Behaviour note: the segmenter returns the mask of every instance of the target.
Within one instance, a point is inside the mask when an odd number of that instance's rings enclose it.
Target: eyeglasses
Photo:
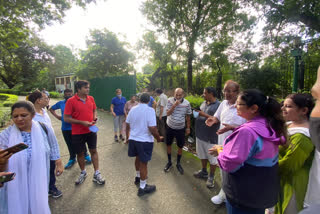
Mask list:
[[[45,100],[49,100],[49,98],[47,97],[43,97],[39,99]]]

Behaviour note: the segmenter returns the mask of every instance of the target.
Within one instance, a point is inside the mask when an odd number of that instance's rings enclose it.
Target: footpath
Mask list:
[[[209,213],[224,214],[226,210],[224,205],[218,206],[211,203],[210,198],[218,193],[220,186],[220,174],[216,174],[217,181],[213,189],[208,189],[205,184],[205,180],[196,179],[193,175],[193,172],[201,168],[200,161],[190,153],[184,152],[181,163],[185,171],[184,175],[180,175],[175,166],[167,174],[162,170],[167,162],[166,147],[164,143],[155,143],[152,159],[148,166],[148,183],[156,185],[157,189],[155,193],[141,197],[137,197],[137,188],[134,184],[135,171],[134,164],[134,158],[127,157],[127,145],[122,143],[116,143],[113,139],[113,122],[112,117],[109,113],[98,110],[98,147],[100,170],[106,180],[106,184],[102,186],[97,185],[92,182],[93,170],[93,165],[86,165],[88,176],[83,184],[76,187],[74,183],[80,172],[78,165],[76,164],[70,169],[65,170],[63,174],[57,178],[57,187],[63,192],[63,196],[57,199],[50,198],[49,203],[53,214],[101,214],[108,213],[115,214],[119,213],[124,214],[155,214],[159,213],[174,214],[205,214]],[[61,123],[49,113],[60,147],[60,151],[63,163],[66,164],[69,157],[67,147],[63,139],[61,131]],[[176,151],[173,149],[173,164],[176,160]],[[59,100],[51,99],[50,106]]]

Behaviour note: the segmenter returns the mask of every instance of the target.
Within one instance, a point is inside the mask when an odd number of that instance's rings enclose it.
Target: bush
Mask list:
[[[4,127],[7,122],[8,120],[9,122],[10,116],[10,108],[8,107],[0,107],[0,127]]]
[[[17,95],[7,94],[0,94],[0,100],[3,101],[2,105],[6,107],[11,107],[14,103],[18,101],[18,97]]]
[[[9,121],[10,117],[10,108],[14,103],[18,101],[18,97],[17,95],[9,94],[0,94],[0,127],[4,127],[7,122]]]
[[[195,95],[190,95],[184,98],[189,101],[192,108],[197,109],[199,109],[201,105],[204,100],[201,96]]]
[[[0,89],[0,93],[11,94],[20,95],[24,96],[28,95],[28,92],[24,92],[19,90],[9,89]]]
[[[50,96],[50,98],[59,98],[63,97],[63,94],[61,94],[57,92],[51,91],[53,92],[49,92]]]

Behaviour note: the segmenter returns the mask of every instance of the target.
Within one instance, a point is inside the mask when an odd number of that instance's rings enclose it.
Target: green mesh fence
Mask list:
[[[130,99],[131,95],[136,94],[136,80],[135,76],[131,75],[129,76],[124,76],[108,77],[100,79],[101,78],[97,78],[89,80],[90,82],[90,95],[94,97],[95,99],[96,104],[98,108],[102,108],[108,110],[110,109],[111,99],[116,96],[115,94],[115,90],[119,87],[122,91],[122,95],[128,100]]]

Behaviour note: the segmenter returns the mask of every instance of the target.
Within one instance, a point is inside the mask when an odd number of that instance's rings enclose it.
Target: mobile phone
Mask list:
[[[8,182],[14,179],[14,178],[16,174],[15,173],[11,173],[6,175],[0,176],[0,183],[3,183]]]
[[[20,144],[17,144],[4,150],[5,151],[9,152],[7,153],[11,153],[13,154],[21,151],[29,147],[27,146],[29,145],[27,145],[23,143],[18,143]]]

